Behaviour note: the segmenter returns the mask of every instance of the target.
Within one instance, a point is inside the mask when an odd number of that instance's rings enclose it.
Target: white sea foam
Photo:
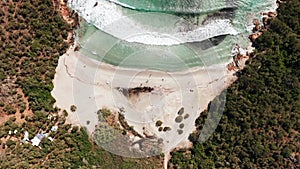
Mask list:
[[[189,28],[189,30],[185,30],[184,25],[175,25],[174,22],[182,22],[181,18],[171,15],[161,13],[159,18],[157,13],[153,14],[149,13],[140,15],[126,15],[122,8],[114,3],[103,0],[72,0],[68,2],[70,7],[76,11],[82,17],[88,22],[94,24],[97,28],[118,38],[130,42],[135,42],[154,45],[171,45],[189,42],[201,41],[212,37],[229,34],[234,35],[238,34],[228,19],[213,20],[200,27]],[[162,22],[170,22],[165,25],[171,25],[161,30],[159,30],[157,25],[147,26],[140,24],[133,19],[140,19],[143,17],[149,19],[149,15],[153,15],[152,19],[148,21],[153,23]],[[97,6],[94,5],[98,2]]]
[[[122,12],[118,7],[118,6],[104,0],[70,0],[69,2],[68,0],[68,5],[71,9],[75,10],[78,14],[88,22],[91,23],[95,24],[95,26],[101,29],[102,28],[114,22],[115,22],[123,17]],[[95,4],[98,3],[96,7]]]
[[[229,20],[218,20],[214,21],[209,24],[192,31],[184,32],[179,32],[169,35],[171,34],[159,34],[156,32],[148,32],[144,33],[142,32],[131,37],[124,37],[123,38],[121,34],[118,35],[123,39],[125,39],[130,42],[137,42],[146,44],[159,45],[171,45],[183,43],[188,42],[202,41],[209,38],[216,36],[224,35],[228,34],[235,35],[239,33],[237,31],[231,25]]]
[[[108,0],[114,3],[118,4],[124,7],[132,9],[137,9],[135,7],[128,5],[124,3],[120,2],[116,0]]]

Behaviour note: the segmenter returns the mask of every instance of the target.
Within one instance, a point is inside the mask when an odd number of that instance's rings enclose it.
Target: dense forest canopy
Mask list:
[[[204,112],[196,122],[199,131],[191,135],[191,139],[195,145],[191,149],[178,151],[172,153],[172,158],[169,163],[170,168],[272,168],[300,168],[300,162],[300,97],[300,44],[299,35],[300,25],[299,21],[300,15],[300,4],[299,0],[291,0],[280,4],[277,18],[271,20],[267,31],[255,41],[254,45],[256,49],[253,56],[244,70],[238,72],[239,79],[227,90],[226,101],[226,107],[219,125],[214,134],[205,143],[201,144],[197,141],[198,136],[206,117],[208,113]]]

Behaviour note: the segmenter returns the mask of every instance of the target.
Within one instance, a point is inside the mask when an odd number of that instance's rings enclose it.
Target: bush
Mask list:
[[[162,125],[163,123],[163,122],[159,120],[157,121],[156,122],[156,127],[158,127]]]
[[[177,123],[181,123],[183,121],[183,117],[181,116],[177,116],[175,119],[176,124]]]
[[[71,105],[70,110],[73,112],[75,112],[77,108],[75,105]]]
[[[179,129],[177,131],[180,136],[183,132],[183,130]]]
[[[182,115],[184,112],[184,107],[183,107],[178,111],[178,115]]]
[[[169,127],[165,127],[164,126],[163,131],[170,131],[172,129]]]
[[[184,124],[182,122],[179,126],[179,128],[182,128],[180,129],[184,128]]]
[[[189,116],[189,114],[186,114],[184,117],[184,119],[187,119]]]
[[[6,143],[6,145],[10,148],[15,145],[15,141],[9,140],[7,140]]]

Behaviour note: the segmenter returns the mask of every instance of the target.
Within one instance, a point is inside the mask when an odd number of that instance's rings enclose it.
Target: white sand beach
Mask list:
[[[93,132],[98,121],[96,112],[100,109],[105,107],[115,112],[119,112],[120,108],[124,109],[125,118],[129,125],[134,127],[134,130],[138,132],[142,135],[145,130],[149,133],[163,139],[163,152],[169,152],[179,145],[188,140],[188,136],[195,130],[195,121],[202,111],[206,109],[209,102],[236,79],[233,75],[234,71],[230,72],[226,70],[226,64],[220,64],[205,68],[196,68],[180,72],[164,72],[148,70],[130,69],[121,68],[102,63],[80,55],[79,53],[74,51],[74,46],[67,53],[60,57],[55,77],[53,81],[54,87],[52,94],[56,101],[55,106],[68,112],[67,122],[73,124],[87,127],[89,134]],[[125,89],[139,87],[151,87],[155,90],[149,93],[143,93],[131,99],[122,94],[118,89],[122,88]],[[175,120],[181,107],[184,107],[185,112],[183,115],[190,116],[181,122],[184,126],[182,135],[178,133],[179,125]],[[164,126],[170,127],[171,131],[159,132],[155,124],[157,120],[161,120]],[[70,111],[71,105],[75,105],[78,109],[74,112]],[[90,120],[90,124],[86,123]]]

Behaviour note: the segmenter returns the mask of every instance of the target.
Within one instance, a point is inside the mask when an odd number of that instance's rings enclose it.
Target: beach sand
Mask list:
[[[188,140],[188,136],[195,130],[195,121],[202,111],[207,109],[208,103],[212,100],[231,84],[236,78],[233,71],[230,72],[226,70],[227,63],[212,66],[205,68],[196,68],[180,72],[164,72],[149,70],[129,69],[121,68],[103,63],[80,55],[80,53],[74,51],[74,46],[67,51],[67,53],[60,57],[54,80],[54,88],[51,94],[56,100],[55,106],[68,112],[67,122],[74,125],[85,126],[90,134],[95,130],[95,126],[98,122],[97,111],[102,108],[107,108],[114,112],[118,112],[123,108],[126,122],[142,135],[146,129],[147,133],[163,139],[163,152],[169,152]],[[137,87],[150,87],[154,89],[151,93],[142,93],[133,97],[129,97],[123,94],[119,89],[127,89]],[[179,123],[175,122],[175,120],[181,107],[185,107],[183,116],[190,116]],[[163,122],[163,127],[170,127],[171,131],[159,132],[155,124],[159,119]],[[181,123],[184,124],[183,133],[179,135],[178,130]],[[77,109],[74,113],[70,109],[71,105],[75,105]]]

